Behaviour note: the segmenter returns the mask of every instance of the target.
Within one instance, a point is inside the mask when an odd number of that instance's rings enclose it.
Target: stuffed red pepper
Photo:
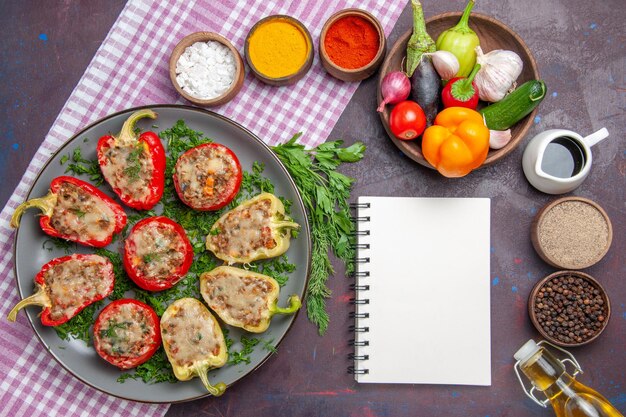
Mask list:
[[[106,361],[123,370],[137,367],[152,357],[161,344],[160,327],[159,318],[153,309],[142,302],[132,299],[120,299],[106,306],[101,312],[95,322],[93,327],[94,345],[97,353]]]
[[[11,219],[11,226],[17,229],[21,216],[25,210],[32,207],[39,208],[43,213],[39,220],[42,230],[50,236],[57,237],[94,247],[104,247],[111,243],[114,234],[121,232],[126,224],[127,217],[121,206],[97,188],[86,182],[76,178],[67,176],[61,176],[52,180],[49,194],[43,197],[29,200],[17,207]]]
[[[107,135],[100,138],[97,145],[98,162],[104,177],[124,204],[138,210],[148,210],[155,206],[163,195],[166,161],[165,150],[158,135],[150,131],[137,135],[134,130],[136,122],[142,118],[148,117],[153,119],[158,116],[152,110],[144,109],[134,113],[128,118],[117,136]]]
[[[166,217],[159,216],[143,219],[134,226],[125,242],[123,262],[126,271],[131,279],[141,288],[150,291],[161,291],[172,287],[187,273],[193,261],[193,248],[183,228],[177,223]]]
[[[206,143],[188,150],[179,157],[175,166],[173,177],[175,187],[178,194],[183,203],[196,210],[207,211],[217,210],[227,205],[236,195],[239,190],[242,178],[242,171],[238,158],[230,149],[223,145],[215,143]]]
[[[36,293],[20,301],[10,312],[8,316],[9,321],[15,321],[19,310],[29,305],[39,305],[44,307],[40,317],[42,324],[46,326],[55,326],[65,323],[89,305],[106,297],[113,291],[115,279],[113,265],[107,258],[93,254],[74,254],[74,255],[57,258],[45,264],[35,278],[35,282],[37,289]]]

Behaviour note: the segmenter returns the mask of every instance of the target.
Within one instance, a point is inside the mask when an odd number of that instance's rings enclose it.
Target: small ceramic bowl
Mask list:
[[[174,87],[179,94],[192,103],[204,107],[218,106],[231,100],[240,90],[243,84],[244,78],[244,67],[242,58],[239,52],[227,39],[216,33],[210,32],[195,32],[183,38],[176,46],[172,52],[169,63],[169,68],[170,78]],[[197,42],[207,42],[210,41],[216,41],[228,47],[235,59],[236,70],[234,80],[229,89],[219,96],[211,99],[200,99],[189,94],[181,88],[176,79],[176,66],[179,59],[187,47],[192,45]]]
[[[538,282],[530,293],[528,303],[528,311],[531,321],[540,334],[551,343],[565,347],[575,347],[587,344],[597,339],[607,326],[611,313],[610,301],[606,292],[599,282],[589,275],[579,271],[558,271],[546,277]],[[586,299],[576,298],[578,290],[576,282],[577,278],[586,283],[585,291],[593,295]],[[568,304],[562,307],[563,313],[556,312],[557,306],[549,306],[549,301],[554,304],[563,303],[566,299]],[[568,284],[561,284],[559,292],[555,281],[559,279],[564,280]],[[561,314],[572,316],[579,315],[580,321],[568,318],[563,318]],[[591,313],[586,313],[585,309],[595,307],[599,310]],[[582,324],[587,318],[592,323],[587,326]],[[557,330],[566,328],[567,336]],[[590,337],[588,327],[592,328],[594,332]],[[543,324],[540,323],[539,314],[543,315]],[[547,292],[547,286],[551,286],[552,291]],[[569,279],[573,278],[573,283],[569,285]],[[563,285],[567,288],[567,294],[563,289]],[[569,341],[562,338],[569,337]],[[594,314],[595,320],[590,316]],[[554,297],[559,297],[558,301]]]
[[[260,20],[251,28],[246,37],[244,48],[244,54],[247,62],[253,74],[260,80],[268,85],[277,86],[290,85],[295,83],[304,77],[311,67],[313,62],[313,57],[314,51],[312,38],[306,27],[298,20],[290,16],[284,15],[271,15]],[[286,76],[280,77],[271,77],[259,71],[250,57],[249,47],[250,43],[250,39],[253,33],[264,24],[274,20],[284,21],[291,24],[301,31],[307,44],[308,50],[307,55],[303,64],[296,72]]]
[[[534,218],[531,227],[531,241],[538,255],[547,263],[555,267],[565,269],[582,269],[590,267],[600,261],[606,254],[611,246],[613,233],[611,222],[606,212],[595,202],[585,198],[573,196],[557,199],[543,207]]]
[[[378,69],[385,58],[386,50],[386,38],[381,23],[370,13],[364,10],[353,8],[348,8],[340,11],[332,15],[325,23],[322,29],[319,41],[319,52],[321,63],[328,73],[334,77],[344,81],[353,82],[360,81],[373,75]],[[347,69],[339,66],[332,61],[327,53],[324,43],[329,28],[338,20],[348,16],[355,16],[365,19],[375,27],[378,33],[379,39],[379,48],[377,53],[373,59],[366,65],[362,67],[354,69]]]

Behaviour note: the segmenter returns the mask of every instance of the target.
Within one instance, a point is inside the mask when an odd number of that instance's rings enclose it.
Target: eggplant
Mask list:
[[[429,56],[422,56],[421,60],[410,78],[411,82],[411,98],[418,103],[425,113],[427,122],[427,127],[432,125],[435,118],[440,109],[441,101],[441,90],[442,86],[441,79],[434,67]]]

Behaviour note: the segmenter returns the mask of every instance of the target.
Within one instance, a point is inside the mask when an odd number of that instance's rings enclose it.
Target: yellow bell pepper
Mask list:
[[[489,148],[489,140],[490,134],[489,130],[484,124],[483,118],[477,111],[461,107],[450,107],[440,112],[435,119],[434,124],[424,131],[422,142],[422,152],[426,160],[442,174],[447,177],[462,177],[481,165],[485,161]]]

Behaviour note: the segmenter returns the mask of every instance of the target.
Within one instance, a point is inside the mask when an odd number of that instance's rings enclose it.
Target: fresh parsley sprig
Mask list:
[[[346,274],[352,273],[354,268],[354,237],[355,227],[350,218],[349,201],[354,179],[338,172],[339,165],[346,162],[356,162],[362,159],[366,146],[359,141],[348,147],[343,147],[343,141],[332,141],[326,142],[312,149],[308,149],[296,142],[302,133],[297,133],[286,143],[272,147],[291,175],[299,190],[309,214],[309,220],[312,232],[312,264],[309,285],[307,291],[307,313],[310,320],[318,326],[318,331],[322,335],[326,332],[330,319],[326,307],[326,301],[332,294],[326,283],[328,279],[334,272],[329,256],[331,250],[346,266]]]

